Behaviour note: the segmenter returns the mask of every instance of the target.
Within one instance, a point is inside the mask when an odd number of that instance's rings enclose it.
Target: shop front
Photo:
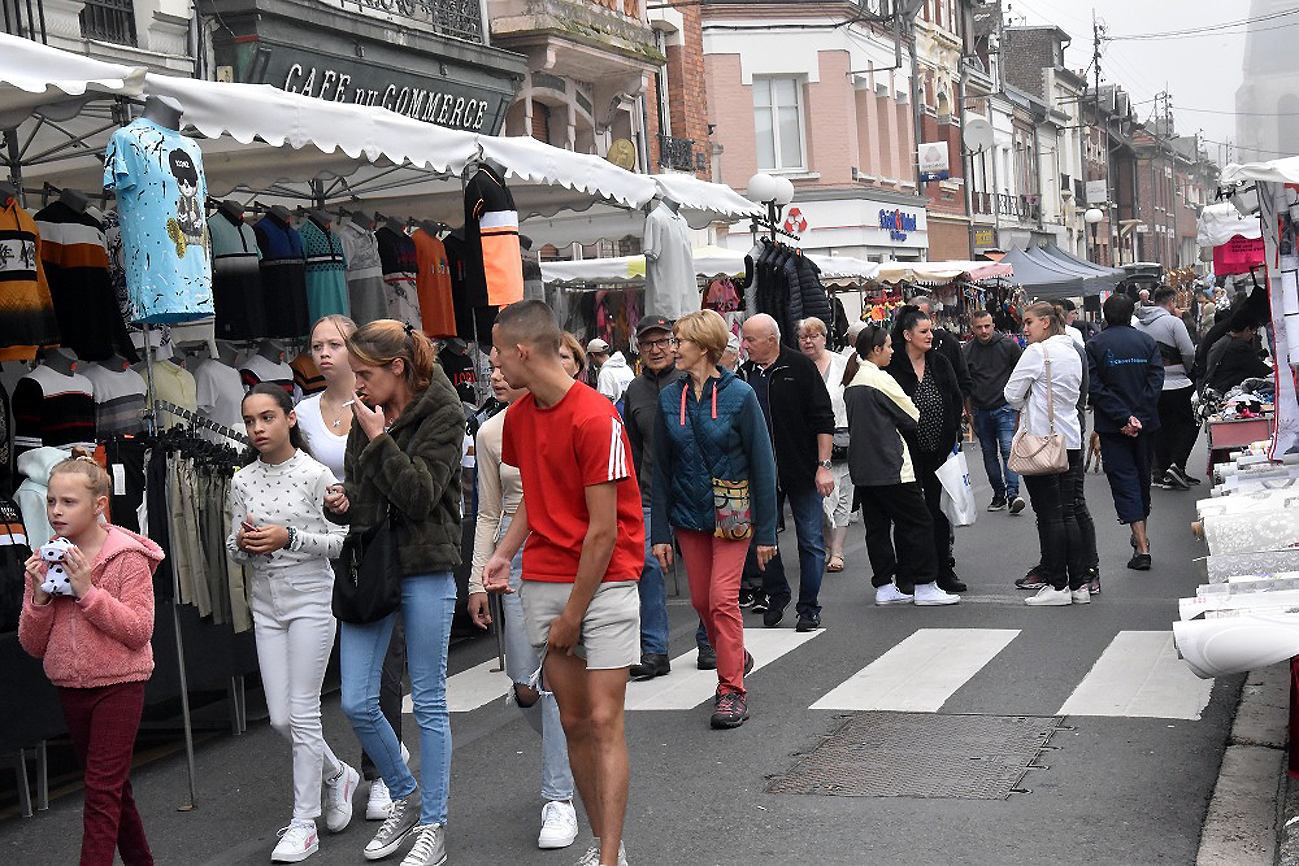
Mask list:
[[[801,249],[877,262],[890,260],[919,261],[927,258],[930,240],[927,214],[924,206],[877,199],[841,196],[819,200],[799,195],[785,209],[782,228],[798,236],[796,243]],[[726,245],[732,248],[748,247],[748,234],[731,234]]]

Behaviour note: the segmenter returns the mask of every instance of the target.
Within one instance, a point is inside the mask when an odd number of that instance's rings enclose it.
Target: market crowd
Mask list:
[[[379,823],[362,856],[378,861],[405,849],[403,866],[437,866],[448,861],[445,833],[452,753],[446,686],[463,510],[477,513],[468,606],[473,623],[488,628],[498,594],[513,702],[542,740],[540,848],[565,848],[580,834],[575,797],[581,798],[594,842],[578,864],[626,864],[622,835],[629,774],[622,710],[627,681],[671,676],[664,571],[681,562],[697,621],[697,666],[718,676],[710,726],[738,729],[750,716],[744,617],[808,632],[823,627],[820,591],[825,573],[870,577],[876,605],[946,606],[963,598],[955,527],[975,521],[962,444],[972,430],[993,495],[985,510],[1023,521],[1032,508],[1040,558],[1016,582],[1029,606],[1087,605],[1102,591],[1093,510],[1084,496],[1083,467],[1094,449],[1108,478],[1114,515],[1131,530],[1130,570],[1150,570],[1151,485],[1182,491],[1200,482],[1188,461],[1204,410],[1268,370],[1252,340],[1264,318],[1249,300],[1200,306],[1187,324],[1172,288],[1159,287],[1146,299],[1115,293],[1102,304],[1103,328],[1081,320],[1071,303],[1038,302],[1014,311],[1018,334],[998,331],[991,310],[972,313],[966,343],[940,324],[934,301],[916,296],[886,323],[856,323],[841,339],[819,318],[805,318],[790,335],[765,313],[747,318],[737,334],[712,310],[640,320],[634,336],[639,371],[601,339],[582,345],[536,300],[502,308],[492,331],[491,400],[470,419],[477,474],[467,496],[461,486],[467,420],[460,399],[421,331],[390,319],[357,326],[339,314],[322,318],[311,331],[310,350],[327,388],[295,405],[282,388],[260,384],[245,395],[241,409],[251,448],[230,489],[228,552],[248,568],[250,606],[271,724],[292,746],[292,816],[271,853],[272,862],[300,862],[320,849],[319,819],[335,834],[353,821],[355,795],[368,782],[364,817]],[[68,542],[61,565],[31,557],[19,638],[56,684],[86,774],[82,864],[153,863],[129,779],[132,747],[152,666],[152,572],[164,553],[151,539],[102,521],[111,479],[92,459],[78,454],[52,467],[47,504],[50,528]],[[319,695],[336,634],[340,642],[342,707],[364,751],[355,768],[325,741]],[[401,732],[402,682],[408,672],[419,750],[417,773]],[[866,561],[850,562],[845,541],[858,521],[866,539]],[[784,529],[798,558],[786,568],[777,541]]]

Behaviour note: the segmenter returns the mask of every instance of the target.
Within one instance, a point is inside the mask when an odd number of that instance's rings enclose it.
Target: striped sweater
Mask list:
[[[65,375],[46,365],[39,365],[19,380],[15,387],[12,402],[15,419],[14,447],[16,456],[37,447],[50,446],[70,449],[78,444],[93,450],[96,438],[94,390],[91,380],[80,374]]]

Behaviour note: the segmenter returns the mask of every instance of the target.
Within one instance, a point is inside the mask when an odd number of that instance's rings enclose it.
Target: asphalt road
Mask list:
[[[822,594],[824,631],[794,647],[792,615],[782,626],[791,649],[766,663],[748,678],[752,719],[737,731],[709,730],[709,700],[687,709],[632,710],[626,718],[633,776],[625,843],[631,864],[1191,864],[1240,687],[1240,677],[1215,683],[1199,718],[1139,717],[1145,696],[1194,703],[1193,689],[1161,667],[1141,680],[1142,658],[1121,653],[1123,634],[1170,631],[1178,597],[1193,593],[1197,580],[1190,560],[1204,552],[1187,530],[1196,496],[1207,495],[1207,484],[1186,493],[1154,491],[1152,572],[1127,572],[1127,530],[1116,524],[1104,476],[1088,475],[1087,495],[1100,535],[1103,593],[1088,607],[1030,609],[1011,584],[1037,559],[1032,515],[980,514],[975,526],[957,530],[958,573],[971,587],[962,605],[946,608],[874,608],[859,523],[851,529],[847,572],[826,576]],[[921,715],[1056,716],[1116,637],[1121,640],[1107,659],[1137,677],[1140,691],[1125,709],[1102,715],[1067,714],[1033,768],[1006,799],[820,796],[765,793],[770,777],[784,772],[845,720],[844,711],[810,708],[891,649],[946,628],[957,642],[934,666],[919,665],[888,700],[934,691],[934,668],[971,666],[971,675],[938,689],[942,702]],[[188,799],[183,758],[175,753],[139,768],[133,780],[158,864],[263,864],[291,812],[290,751],[262,720],[241,737],[217,736],[198,747],[198,808],[178,812]],[[450,864],[569,864],[576,861],[590,833],[565,852],[543,852],[534,847],[539,818],[540,740],[513,707],[495,699],[453,717],[454,751],[448,835]],[[80,797],[74,791],[33,819],[0,822],[0,856],[23,866],[75,863],[80,833]],[[358,817],[343,834],[323,834],[320,852],[307,863],[361,864],[361,849],[376,826]],[[326,737],[345,758],[358,750],[333,692],[324,699]],[[692,650],[695,619],[685,598],[670,598],[673,656]],[[452,648],[451,674],[469,671],[495,654],[495,641],[481,638]],[[678,663],[666,681],[668,695],[685,692],[692,668]],[[991,636],[1004,644],[973,663],[970,641]],[[988,496],[976,447],[968,454],[979,500]],[[792,525],[781,538],[788,568],[797,562]],[[935,771],[921,764],[903,772],[918,780]],[[1114,687],[1091,679],[1093,697]],[[760,618],[749,613],[745,625],[761,631]],[[926,736],[921,718],[914,738]]]

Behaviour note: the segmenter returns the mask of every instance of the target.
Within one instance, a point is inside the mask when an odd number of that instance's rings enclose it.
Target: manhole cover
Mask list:
[[[872,711],[851,715],[818,746],[800,757],[790,770],[772,778],[765,790],[770,793],[840,796],[988,799],[1007,799],[1063,720],[1059,717],[948,715]]]

